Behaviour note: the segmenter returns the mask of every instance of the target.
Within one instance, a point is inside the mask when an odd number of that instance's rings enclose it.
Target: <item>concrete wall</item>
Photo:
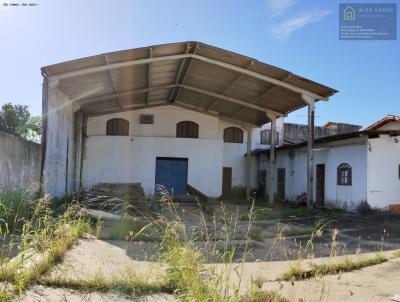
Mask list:
[[[325,164],[325,203],[327,206],[345,208],[349,210],[355,210],[358,205],[367,200],[367,146],[364,138],[359,139],[352,139],[316,146],[314,165]],[[306,192],[307,184],[307,151],[305,147],[300,148],[284,150],[277,152],[276,163],[277,168],[285,168],[286,196],[287,200],[295,200],[301,194]],[[348,163],[352,168],[352,186],[337,186],[337,167],[342,163]],[[260,169],[268,169],[269,162],[263,154],[260,159]]]
[[[33,185],[38,185],[40,180],[41,156],[41,145],[36,143],[25,140],[19,137],[0,132],[0,190],[5,189],[14,189],[19,187],[26,188]]]
[[[269,145],[263,144],[261,144],[261,131],[263,130],[267,130],[271,129],[271,123],[267,123],[269,124],[262,125],[262,127],[253,129],[252,140],[252,149],[269,149]],[[276,131],[278,132],[279,138],[279,144],[282,145],[284,141],[284,117],[276,119]]]
[[[232,167],[232,186],[245,187],[245,158],[247,138],[247,132],[241,124],[229,122],[218,118],[193,111],[171,106],[157,107],[87,118],[87,133],[85,154],[83,162],[83,185],[87,188],[102,182],[138,182],[142,184],[146,194],[153,194],[155,185],[155,169],[156,157],[167,157],[188,158],[188,183],[210,196],[221,196],[223,167]],[[119,117],[129,121],[129,136],[106,136],[106,124],[109,119]],[[176,138],[176,123],[187,120],[195,122],[199,125],[199,139]],[[244,131],[244,138],[242,144],[223,142],[223,133],[224,129],[232,126],[240,128]],[[154,115],[154,124],[140,124],[140,117],[142,113]],[[257,187],[257,171],[256,162],[254,161],[252,179],[253,186]]]
[[[335,135],[353,132],[360,131],[361,126],[339,123],[331,123],[328,127],[324,127],[318,126],[314,127],[314,134],[315,138],[317,138]],[[293,143],[299,143],[307,141],[308,133],[308,126],[303,124],[284,123],[284,140]]]
[[[380,135],[380,138],[369,139],[368,144],[368,202],[372,208],[382,208],[386,209],[390,204],[400,204],[400,144],[399,137],[392,137],[388,135]]]
[[[74,118],[73,109],[70,101],[57,87],[57,82],[50,80],[45,80],[43,89],[44,93],[43,111],[44,111],[45,140],[43,146],[45,153],[43,167],[43,187],[45,192],[57,197],[61,197],[67,193],[75,191],[76,175],[74,171],[74,162],[73,162],[75,146],[74,141]]]

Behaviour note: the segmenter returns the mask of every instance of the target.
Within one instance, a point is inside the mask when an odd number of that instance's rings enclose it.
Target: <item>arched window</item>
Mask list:
[[[346,163],[343,163],[339,165],[337,169],[337,185],[347,186],[351,186],[352,184],[352,169],[350,165]]]
[[[124,136],[128,136],[129,134],[129,123],[127,120],[119,118],[114,118],[107,121],[107,123],[106,134],[109,135]]]
[[[176,137],[183,138],[198,138],[199,128],[198,124],[195,123],[191,121],[184,121],[177,123],[176,130]]]
[[[243,143],[243,132],[240,128],[234,127],[231,127],[224,129],[224,142],[233,143]]]

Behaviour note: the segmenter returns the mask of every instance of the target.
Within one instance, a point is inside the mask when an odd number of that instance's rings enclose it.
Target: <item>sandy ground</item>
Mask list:
[[[389,301],[389,297],[400,292],[400,259],[393,259],[386,263],[365,268],[357,271],[302,281],[296,281],[293,286],[290,282],[280,282],[275,280],[292,265],[294,261],[254,262],[230,266],[231,273],[235,270],[241,272],[241,283],[240,290],[243,294],[249,289],[252,279],[260,278],[264,280],[263,289],[276,290],[292,301],[318,301]],[[53,277],[61,274],[65,277],[83,279],[92,277],[100,273],[108,277],[128,271],[148,280],[155,280],[163,275],[163,265],[151,262],[133,260],[127,253],[125,242],[107,242],[95,239],[83,240],[73,249],[67,252],[63,263],[52,272]],[[95,293],[86,295],[65,289],[55,289],[38,286],[27,292],[22,301],[150,301],[175,301],[171,295],[161,295],[141,297],[136,299],[130,299],[116,295]],[[311,261],[315,263],[323,263],[343,260],[344,256],[333,258],[321,258],[303,261],[302,266],[307,267]],[[233,272],[231,281],[238,284],[239,280]],[[221,264],[215,264],[218,270],[226,270],[225,266]],[[362,255],[356,257],[370,257],[374,253]],[[391,256],[393,252],[386,252],[387,256]]]
[[[363,269],[338,275],[333,275],[302,281],[296,281],[293,286],[290,282],[277,283],[279,282],[265,282],[262,289],[277,290],[284,296],[293,301],[302,301],[306,302],[323,301],[338,301],[367,302],[390,301],[390,297],[400,293],[400,259],[394,259],[379,265],[367,267]]]
[[[73,302],[103,302],[116,301],[123,302],[127,301],[144,302],[170,302],[176,300],[170,295],[164,294],[150,295],[141,297],[133,298],[129,298],[114,294],[92,293],[84,294],[71,290],[59,288],[48,288],[41,286],[35,286],[34,288],[26,292],[26,295],[17,301],[24,302],[66,302],[64,301]]]
[[[134,274],[141,278],[151,281],[158,280],[164,271],[158,263],[133,260],[127,253],[131,247],[131,242],[119,241],[105,241],[94,239],[86,239],[80,241],[76,247],[67,252],[62,265],[56,267],[52,272],[52,276],[56,277],[60,275],[64,277],[85,279],[92,278],[98,275],[111,277],[116,275],[125,274]],[[141,245],[139,243],[135,248],[140,249]],[[146,246],[144,242],[142,246]]]

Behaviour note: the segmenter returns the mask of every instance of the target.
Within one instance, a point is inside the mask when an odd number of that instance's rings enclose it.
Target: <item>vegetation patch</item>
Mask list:
[[[14,294],[20,294],[28,287],[37,282],[40,277],[61,261],[66,251],[76,243],[78,239],[91,230],[89,223],[78,215],[78,206],[71,206],[61,214],[56,214],[52,207],[53,203],[48,197],[35,198],[35,194],[29,191],[18,190],[3,192],[0,196],[1,219],[2,257],[0,264],[0,281],[10,285],[11,289],[0,294],[0,301]]]
[[[275,220],[294,219],[312,217],[335,219],[342,217],[346,215],[346,211],[339,209],[335,209],[331,210],[325,209],[314,209],[310,210],[304,207],[300,207],[296,208],[266,208],[258,209],[254,214],[254,220]],[[241,219],[244,220],[248,220],[247,216],[242,216]]]
[[[43,278],[38,280],[38,284],[51,287],[57,287],[73,289],[86,293],[93,292],[112,292],[132,296],[160,293],[172,293],[172,289],[162,282],[151,282],[138,278],[135,276],[123,276],[120,278],[105,279],[103,275],[98,275],[93,278],[85,279],[69,279],[60,277],[56,278]]]
[[[381,253],[377,253],[374,257],[369,258],[357,259],[353,260],[346,258],[341,262],[325,264],[312,264],[310,269],[305,269],[301,268],[299,263],[294,265],[286,272],[282,274],[282,279],[287,281],[291,280],[295,280],[308,279],[317,276],[321,276],[331,274],[336,274],[342,272],[347,272],[360,269],[365,267],[380,264],[389,260]]]
[[[285,298],[282,297],[278,292],[274,291],[263,291],[259,289],[252,291],[244,296],[238,301],[241,302],[289,302],[289,300]]]
[[[161,230],[157,224],[140,222],[132,216],[125,215],[121,221],[112,224],[111,228],[110,237],[116,240],[126,240],[149,241],[161,241],[162,237]]]

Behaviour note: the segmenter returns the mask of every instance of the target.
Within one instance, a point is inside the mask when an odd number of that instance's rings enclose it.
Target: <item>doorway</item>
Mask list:
[[[277,199],[278,201],[282,201],[285,200],[285,168],[278,168],[277,171]]]
[[[222,187],[222,196],[224,197],[228,197],[231,195],[232,181],[232,168],[230,167],[223,167]]]
[[[316,165],[316,201],[317,205],[322,206],[326,205],[325,204],[325,164],[320,164]]]
[[[169,192],[175,195],[186,195],[187,191],[188,158],[171,158],[157,157],[156,161],[155,184],[164,186]]]

